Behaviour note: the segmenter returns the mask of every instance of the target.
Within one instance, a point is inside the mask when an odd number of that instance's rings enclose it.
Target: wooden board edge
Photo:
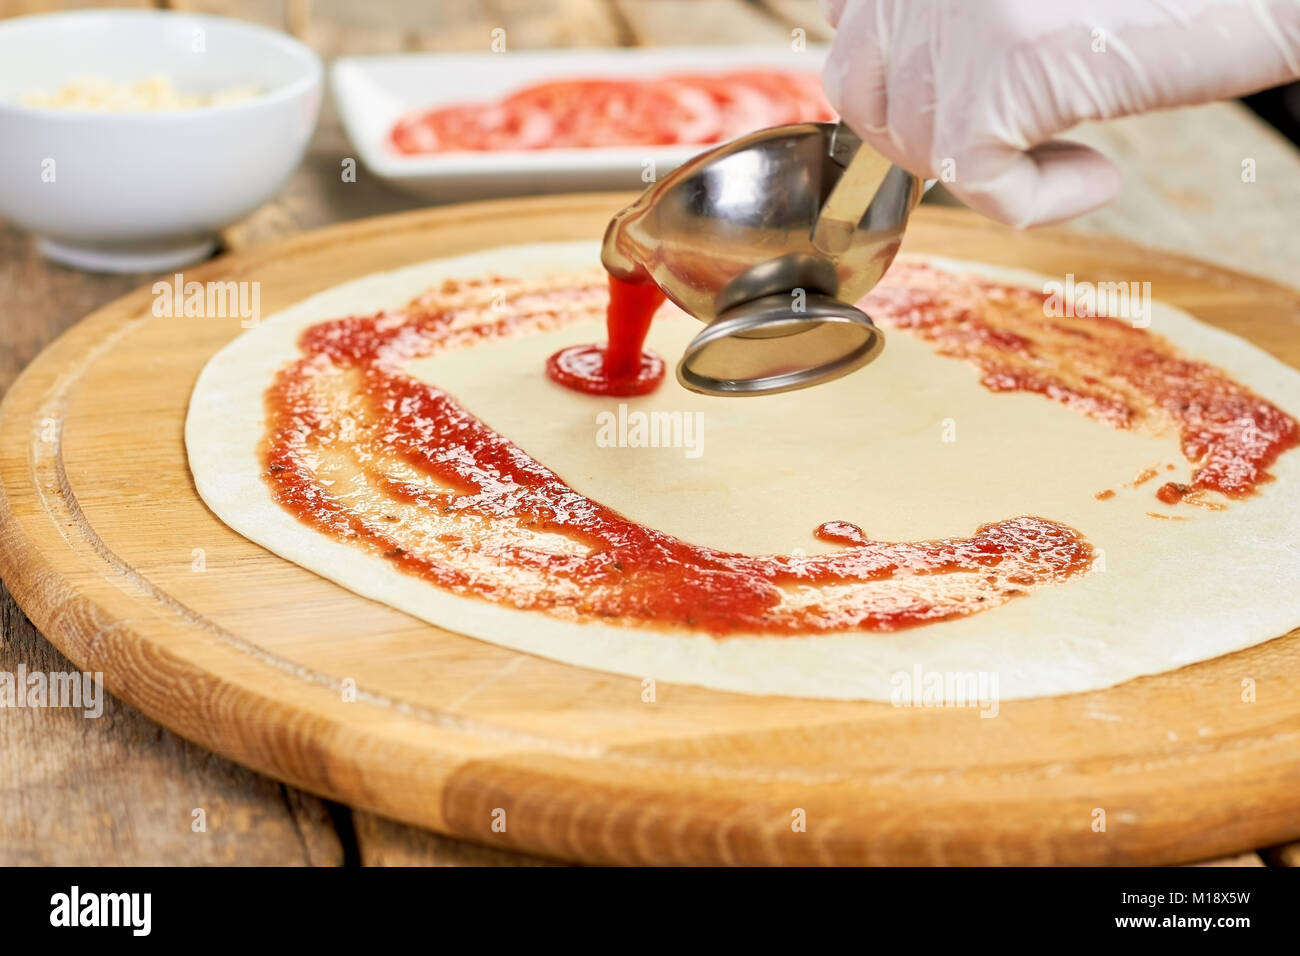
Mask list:
[[[15,463],[16,451],[29,463],[29,445],[6,441],[0,456],[0,573],[32,620],[76,665],[85,667],[92,662],[103,636],[98,623],[113,618],[110,611],[86,596],[70,597],[53,607],[40,595],[41,588],[63,577],[13,511],[4,476]],[[331,798],[344,799],[366,809],[483,843],[482,831],[470,832],[459,812],[461,827],[446,818],[398,811],[372,794],[352,792],[335,782],[271,760],[273,736],[266,739],[265,748],[221,738],[201,723],[175,729],[184,737],[278,779]],[[61,353],[84,353],[84,340],[102,330],[98,326],[125,321],[113,313],[143,294],[137,291],[96,312],[61,336],[22,373],[0,407],[0,435],[20,430],[19,413],[38,409]],[[1155,858],[1160,862],[1182,862],[1294,838],[1294,827],[1274,828],[1249,837],[1217,842],[1197,834],[1194,847],[1180,843],[1166,844]],[[452,793],[443,795],[452,802],[479,797],[499,774],[513,770],[490,760],[462,763],[449,775],[458,777]],[[192,688],[195,682],[216,682],[211,675],[188,667],[187,663],[138,632],[119,628],[117,638],[141,642],[171,680]],[[590,847],[561,845],[549,840],[534,840],[526,834],[521,842],[509,841],[516,848],[568,858],[591,857]],[[443,210],[413,212],[366,221],[373,230],[394,231],[387,226],[390,218],[405,220],[404,227],[418,229],[442,217]],[[305,248],[324,240],[309,234],[275,242],[261,248],[282,254]],[[348,723],[318,716],[314,732],[331,741],[352,731]],[[109,688],[155,720],[160,711],[128,688]],[[250,252],[241,252],[203,267],[202,275],[222,274]],[[1243,276],[1258,287],[1283,293],[1300,303],[1300,293],[1267,279]],[[253,701],[255,709],[301,717],[300,713],[270,698]],[[589,806],[595,794],[584,783],[584,791],[574,797],[576,807]],[[287,745],[301,744],[301,724],[282,740]],[[764,837],[738,826],[731,829],[746,841]],[[942,218],[974,219],[968,212],[944,210]],[[352,234],[351,223],[319,231]],[[468,764],[476,764],[486,773],[474,774]],[[429,755],[422,751],[410,755],[426,761]],[[502,206],[499,200],[473,206]],[[214,685],[209,692],[220,693],[226,688]],[[1206,265],[1188,260],[1200,272]],[[714,861],[710,853],[695,861]],[[273,722],[287,727],[293,721]]]

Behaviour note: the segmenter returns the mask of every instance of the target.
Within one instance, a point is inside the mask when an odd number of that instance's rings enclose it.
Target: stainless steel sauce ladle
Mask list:
[[[878,282],[896,255],[907,220],[923,191],[922,181],[878,155],[844,124],[806,123],[761,130],[702,153],[647,189],[637,201],[613,217],[605,236],[601,260],[613,276],[629,281],[654,281],[673,302],[708,325],[688,346],[677,367],[678,381],[691,391],[717,395],[765,394],[801,388],[838,378],[872,361],[884,347],[883,334],[854,304]]]

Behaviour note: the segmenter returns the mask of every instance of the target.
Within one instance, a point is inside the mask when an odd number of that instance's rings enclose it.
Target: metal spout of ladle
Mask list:
[[[838,378],[871,362],[883,350],[883,334],[855,304],[875,285],[894,259],[909,215],[922,194],[922,182],[869,148],[844,124],[806,123],[761,130],[700,154],[646,190],[639,199],[614,217],[605,235],[601,261],[612,275],[628,281],[654,281],[675,304],[707,325],[687,347],[677,367],[678,382],[692,391],[717,395],[752,395],[794,390]]]

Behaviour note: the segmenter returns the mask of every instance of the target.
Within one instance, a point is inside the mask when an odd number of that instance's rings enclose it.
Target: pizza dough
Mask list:
[[[321,293],[247,331],[209,361],[196,384],[185,430],[190,463],[199,493],[219,517],[247,538],[342,585],[452,631],[565,662],[638,677],[759,694],[889,700],[918,675],[983,675],[1002,700],[1096,689],[1230,652],[1282,635],[1300,620],[1300,450],[1284,453],[1271,469],[1276,479],[1221,512],[1164,505],[1152,496],[1154,483],[1128,488],[1138,473],[1154,465],[1164,480],[1186,480],[1191,472],[1174,433],[1156,436],[1112,429],[1034,394],[989,392],[969,365],[942,357],[905,332],[892,332],[882,358],[860,373],[804,392],[744,399],[696,396],[669,380],[651,397],[621,400],[569,393],[544,377],[544,358],[562,346],[603,339],[599,320],[479,344],[413,362],[408,371],[454,395],[467,409],[586,495],[641,523],[695,543],[744,553],[815,554],[833,550],[812,537],[812,530],[829,519],[853,522],[878,541],[967,536],[983,523],[1033,514],[1075,527],[1100,551],[1090,573],[973,616],[892,632],[780,637],[694,635],[571,621],[452,594],[396,569],[389,560],[320,534],[279,507],[262,477],[264,392],[278,369],[298,356],[297,335],[317,321],[398,306],[446,277],[587,272],[599,259],[595,243],[556,243],[504,248],[370,276]],[[1247,343],[1156,302],[1150,329],[1190,355],[1212,362],[1293,416],[1300,415],[1300,374]],[[690,448],[610,447],[597,443],[600,413],[617,413],[621,403],[631,410],[703,414],[697,455]],[[669,308],[661,311],[647,343],[673,364],[700,323]],[[985,265],[928,259],[938,267],[1043,289],[1043,277]]]

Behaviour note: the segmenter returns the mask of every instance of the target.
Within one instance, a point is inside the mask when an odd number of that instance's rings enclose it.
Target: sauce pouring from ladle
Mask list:
[[[692,391],[715,395],[758,395],[797,389],[838,378],[871,362],[883,350],[883,334],[855,304],[875,285],[893,261],[910,213],[922,195],[922,182],[874,151],[843,123],[802,123],[757,131],[699,155],[653,185],[611,220],[604,239],[601,258],[611,280],[607,346],[582,346],[556,353],[547,365],[553,379],[581,390],[611,395],[638,395],[652,391],[665,371],[661,359],[641,349],[655,310],[667,298],[707,325],[687,347],[677,366],[677,381]]]

